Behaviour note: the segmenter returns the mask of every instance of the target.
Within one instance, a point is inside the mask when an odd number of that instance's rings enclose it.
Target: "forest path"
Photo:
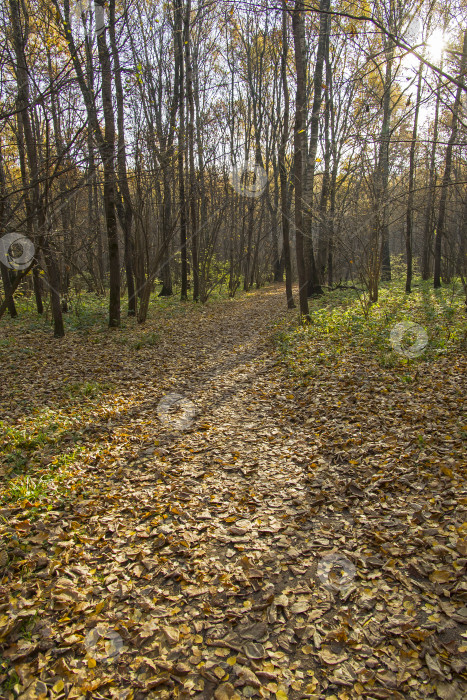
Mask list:
[[[296,700],[303,698],[442,698],[460,700],[467,688],[458,649],[463,648],[462,567],[457,561],[466,541],[452,527],[462,522],[462,494],[441,474],[437,462],[425,461],[423,473],[412,458],[412,439],[403,439],[417,395],[383,383],[381,368],[357,352],[304,387],[286,374],[272,341],[273,332],[298,312],[286,310],[283,287],[271,286],[232,302],[214,303],[185,312],[182,307],[145,325],[143,346],[136,350],[131,332],[104,333],[79,340],[67,336],[58,348],[31,336],[24,392],[53,407],[71,381],[112,381],[113,388],[99,399],[91,399],[80,423],[84,455],[67,483],[68,492],[48,512],[27,516],[31,503],[0,510],[10,563],[1,587],[11,600],[0,608],[0,641],[5,662],[14,666],[25,700],[47,693],[53,698],[164,698],[235,699],[254,697]],[[459,395],[462,361],[444,364],[445,407],[438,401],[440,420]],[[427,403],[437,390],[429,369],[422,379]],[[450,586],[458,607],[442,596],[445,584]],[[54,368],[48,380],[37,372],[38,366]],[[421,408],[415,418],[426,419]]]

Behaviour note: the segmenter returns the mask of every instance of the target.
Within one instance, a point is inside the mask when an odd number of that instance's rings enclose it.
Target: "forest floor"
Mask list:
[[[204,306],[173,304],[142,329],[129,322],[119,331],[91,326],[55,342],[47,331],[6,325],[0,337],[1,428],[0,497],[0,698],[15,698],[150,698],[290,698],[436,698],[458,700],[467,697],[467,506],[465,445],[466,355],[448,344],[428,357],[392,358],[388,337],[371,344],[372,328],[354,317],[345,322],[347,337],[336,342],[335,312],[327,314],[326,328],[317,322],[322,302],[313,300],[314,329],[296,329],[297,311],[286,311],[282,286],[271,286],[233,301],[212,302]]]

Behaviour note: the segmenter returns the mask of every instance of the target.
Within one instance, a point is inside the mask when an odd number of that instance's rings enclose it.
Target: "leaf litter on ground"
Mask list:
[[[1,532],[0,681],[4,698],[280,698],[437,698],[459,700],[467,695],[467,494],[465,490],[465,425],[460,418],[465,396],[466,356],[454,351],[409,365],[382,366],[375,353],[361,352],[351,343],[310,377],[296,371],[323,351],[323,338],[300,328],[289,331],[297,316],[283,309],[283,289],[270,287],[230,303],[214,303],[178,319],[153,322],[159,341],[138,350],[115,332],[67,338],[58,345],[32,333],[9,344],[8,352],[27,343],[30,352],[26,366],[8,355],[0,371],[7,390],[2,397],[3,422],[6,448]],[[42,489],[15,499],[10,480],[29,469],[36,481],[41,471],[51,476]],[[174,393],[190,402],[189,418],[180,430],[177,414],[157,415],[161,401]],[[271,340],[273,325],[294,334],[286,355],[277,354]],[[42,435],[33,421],[47,405],[47,422]],[[54,482],[53,463],[64,479]]]

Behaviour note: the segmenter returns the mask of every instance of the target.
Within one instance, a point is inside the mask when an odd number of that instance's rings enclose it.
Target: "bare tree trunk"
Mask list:
[[[430,158],[429,177],[426,205],[422,249],[422,268],[421,272],[423,280],[428,280],[430,276],[432,251],[433,227],[436,176],[436,155],[438,143],[438,132],[441,90],[441,77],[438,75],[438,83],[436,93],[436,99],[433,129],[433,139]],[[441,68],[443,64],[441,60]]]
[[[389,231],[387,210],[388,206],[389,160],[390,125],[392,110],[391,102],[392,78],[392,67],[394,55],[394,46],[393,41],[391,37],[385,39],[386,70],[384,84],[383,109],[383,118],[380,136],[380,145],[377,170],[377,197],[376,206],[381,210],[378,217],[381,240],[381,280],[386,281],[391,281],[391,269],[389,243]]]
[[[313,237],[313,208],[314,180],[319,133],[319,126],[323,87],[323,70],[326,51],[329,41],[330,22],[327,14],[330,4],[330,0],[320,0],[320,28],[313,83],[313,100],[311,122],[311,130],[307,162],[305,167],[304,214],[304,227],[307,273],[307,290],[308,296],[322,293],[319,275],[314,252]]]
[[[109,263],[110,296],[109,301],[109,327],[116,327],[120,326],[120,271],[116,208],[115,145],[115,123],[112,100],[112,76],[110,54],[107,44],[105,27],[96,26],[99,62],[102,74],[101,87],[104,118],[104,135],[102,132],[94,100],[93,90],[86,80],[71,32],[70,13],[70,0],[64,0],[64,25],[65,35],[73,65],[86,108],[90,125],[93,130],[103,164],[104,176],[104,207],[106,220]],[[100,7],[103,16],[105,0],[95,0],[95,5]],[[53,0],[54,5],[60,17],[60,7],[57,0]]]
[[[283,247],[285,272],[286,280],[286,296],[288,308],[295,308],[292,289],[292,273],[289,232],[290,228],[290,212],[289,193],[286,160],[286,149],[288,141],[290,101],[287,74],[288,44],[288,29],[287,22],[288,16],[286,0],[282,0],[282,44],[281,67],[281,79],[284,98],[284,108],[281,141],[279,152],[280,186]]]
[[[292,25],[294,41],[295,62],[297,79],[295,105],[296,107],[294,133],[294,162],[295,196],[295,220],[296,252],[299,289],[300,313],[307,320],[311,319],[309,315],[307,285],[308,281],[305,261],[304,240],[304,230],[303,201],[306,147],[306,137],[305,133],[306,123],[305,113],[306,109],[306,53],[304,29],[304,20],[301,0],[296,0],[292,15]]]
[[[3,148],[1,138],[0,140],[0,231],[4,232],[6,227],[7,215],[7,195],[6,178],[3,163]],[[0,269],[8,311],[12,319],[18,316],[12,292],[12,286],[10,276],[10,271],[0,260]]]
[[[62,244],[63,256],[66,262],[71,257],[69,247],[71,243],[69,239],[72,235],[70,224],[70,212],[68,204],[65,180],[64,176],[59,176],[58,180],[58,184],[60,196],[60,217],[62,228]],[[51,92],[51,108],[54,131],[55,146],[58,158],[62,158],[65,152],[62,134],[60,114],[61,116],[61,108],[59,95]],[[62,312],[68,311],[67,299],[69,283],[69,276],[66,270],[66,263],[64,270],[62,266],[60,278],[60,289],[64,296],[62,303]],[[51,82],[53,78],[53,70],[50,50],[48,50],[48,68]]]
[[[441,271],[442,241],[445,234],[446,204],[447,204],[448,188],[451,180],[452,162],[452,154],[454,145],[457,137],[459,120],[459,113],[463,91],[464,76],[466,71],[467,59],[467,30],[465,30],[464,35],[462,55],[459,74],[459,81],[461,84],[457,87],[455,99],[452,111],[451,133],[446,150],[444,172],[440,197],[435,242],[434,269],[434,288],[441,288]]]
[[[106,214],[109,257],[109,275],[110,289],[109,312],[109,327],[120,327],[120,268],[116,208],[115,144],[115,122],[112,99],[112,71],[110,53],[107,45],[105,28],[98,28],[97,34],[98,53],[102,76],[102,100],[105,126],[104,139],[101,149],[103,158],[104,178],[104,206]],[[95,0],[97,5],[104,7],[104,0]]]
[[[332,67],[330,63],[329,56],[330,31],[327,31],[326,36],[325,58],[326,74],[325,101],[324,138],[325,145],[324,152],[324,168],[319,209],[319,226],[318,249],[318,270],[320,281],[324,281],[327,259],[327,252],[329,244],[329,228],[327,212],[330,190],[330,180],[331,144],[330,135],[331,113],[333,105],[331,90],[332,90]]]
[[[335,161],[333,165],[330,188],[330,205],[328,221],[328,235],[327,258],[327,283],[332,288],[334,272],[334,227],[336,203],[337,178],[338,170],[337,161]]]
[[[186,86],[188,111],[187,132],[187,140],[189,171],[189,196],[191,235],[192,264],[193,286],[193,301],[199,301],[199,263],[198,248],[199,244],[198,237],[198,191],[194,157],[194,132],[195,112],[193,90],[193,71],[191,59],[191,37],[190,28],[191,0],[187,0],[186,5],[184,21],[184,38],[186,73]]]
[[[247,249],[244,264],[244,278],[243,291],[249,291],[250,287],[250,271],[251,265],[252,243],[254,220],[254,200],[248,202],[248,215],[247,238]]]
[[[109,11],[109,35],[114,67],[114,78],[117,109],[117,121],[118,133],[117,156],[118,180],[120,193],[123,200],[123,207],[119,207],[117,202],[117,208],[124,237],[124,257],[128,297],[128,316],[135,316],[137,303],[134,279],[134,245],[132,233],[133,209],[127,174],[127,162],[125,140],[124,109],[124,98],[121,74],[120,58],[116,40],[115,27],[115,0],[110,0]]]
[[[17,100],[20,111],[19,117],[24,135],[29,171],[29,181],[22,184],[31,188],[32,200],[32,212],[37,225],[39,236],[39,242],[44,252],[49,276],[52,312],[54,323],[54,336],[58,338],[64,336],[64,330],[60,299],[60,280],[57,263],[54,254],[46,237],[45,226],[46,222],[45,203],[44,198],[40,191],[37,145],[34,135],[29,112],[30,105],[29,98],[29,71],[26,60],[25,49],[27,44],[29,31],[29,19],[26,9],[26,5],[22,5],[24,17],[24,27],[21,22],[21,12],[18,0],[10,0],[10,13],[13,32],[13,38],[16,61],[16,75],[18,90],[18,96]]]
[[[175,18],[174,16],[175,30],[175,50],[178,54],[178,63],[179,67],[178,78],[179,116],[178,147],[178,153],[177,160],[178,164],[180,219],[180,238],[181,260],[181,291],[180,296],[181,300],[187,300],[188,279],[187,252],[187,233],[185,185],[185,170],[184,166],[185,148],[185,85],[184,70],[183,47],[183,15],[182,0],[174,0]]]
[[[415,160],[418,125],[422,79],[423,70],[422,69],[422,63],[420,62],[418,73],[418,80],[415,109],[409,165],[409,179],[408,188],[409,186],[406,221],[406,282],[405,289],[406,293],[410,293],[413,273],[413,252],[412,248],[413,236],[413,213],[414,191],[415,169]]]

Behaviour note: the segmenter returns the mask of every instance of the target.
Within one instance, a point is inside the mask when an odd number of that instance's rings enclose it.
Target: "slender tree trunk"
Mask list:
[[[70,19],[70,0],[64,0],[64,23],[65,35],[73,65],[86,108],[89,122],[95,136],[103,164],[104,176],[104,206],[106,221],[109,264],[109,282],[110,286],[109,307],[109,327],[116,327],[120,326],[120,270],[116,207],[115,146],[115,122],[112,99],[112,75],[110,53],[107,44],[105,27],[96,26],[97,41],[99,61],[102,75],[101,80],[102,85],[101,89],[104,118],[104,135],[102,131],[94,100],[93,90],[86,80],[73,38]],[[95,5],[104,8],[105,0],[95,0]],[[54,5],[60,16],[60,8],[58,0],[53,0]],[[96,11],[96,22],[98,16]]]
[[[304,228],[307,274],[307,290],[308,296],[322,294],[322,290],[314,251],[313,236],[313,214],[314,180],[319,134],[319,127],[323,88],[323,71],[326,49],[329,42],[328,37],[330,29],[330,24],[328,15],[330,0],[320,0],[320,28],[313,83],[313,100],[311,120],[311,130],[307,162],[305,166],[304,213]]]
[[[60,196],[60,217],[62,228],[62,242],[63,257],[66,262],[70,257],[68,247],[68,236],[71,235],[70,216],[67,198],[66,186],[64,177],[58,177],[58,185]],[[62,135],[60,114],[61,114],[59,94],[55,94],[52,90],[51,97],[51,109],[52,115],[55,145],[57,157],[62,158],[65,152]],[[62,269],[60,289],[64,295],[62,306],[63,311],[67,311],[67,295],[69,283],[69,277],[65,269]],[[51,82],[54,74],[50,51],[48,51],[48,69]]]
[[[303,201],[306,147],[306,120],[305,116],[306,108],[306,53],[304,27],[304,20],[301,0],[296,0],[292,16],[292,26],[294,41],[295,62],[297,79],[295,105],[294,147],[295,222],[296,252],[299,289],[300,311],[305,320],[310,320],[309,314],[307,286],[308,283],[304,247],[304,230]]]
[[[21,22],[21,12],[18,0],[10,0],[10,12],[16,61],[16,75],[18,90],[17,102],[20,110],[19,117],[24,135],[29,171],[29,179],[22,184],[30,187],[32,199],[32,211],[39,235],[39,240],[45,256],[50,284],[51,303],[54,323],[54,336],[58,338],[64,336],[64,330],[60,299],[60,277],[57,273],[58,267],[54,254],[47,239],[45,230],[46,218],[44,197],[40,190],[38,163],[37,143],[35,139],[30,117],[29,86],[29,70],[27,64],[25,50],[27,44],[29,32],[29,18],[27,14],[26,5],[22,5],[24,17],[24,26]]]
[[[284,106],[282,130],[279,156],[281,207],[284,264],[286,280],[286,296],[288,308],[295,308],[292,289],[292,272],[289,231],[290,233],[290,217],[289,194],[287,170],[286,157],[286,149],[289,137],[289,122],[290,100],[287,73],[288,47],[288,14],[286,0],[282,0],[282,44],[281,67],[281,79],[284,98]]]
[[[26,223],[28,238],[31,240],[35,240],[33,221],[34,215],[30,196],[29,195],[29,184],[26,163],[26,156],[23,129],[21,116],[19,112],[17,120],[16,136],[20,166],[21,179],[23,184],[24,192],[24,198],[27,222]],[[33,277],[33,287],[37,313],[42,316],[44,310],[42,296],[42,287],[38,267],[36,261],[32,269]]]
[[[184,38],[185,54],[186,76],[186,84],[188,115],[187,128],[187,141],[189,172],[189,201],[190,213],[193,289],[193,301],[199,301],[199,286],[198,227],[198,191],[194,157],[194,133],[195,111],[193,89],[193,71],[191,57],[191,35],[190,28],[191,0],[187,0],[186,5],[184,21]]]
[[[7,295],[3,301],[0,305],[0,319],[2,318],[10,303],[10,301],[19,286],[29,273],[35,264],[32,260],[28,267],[23,271],[16,275],[15,279],[11,284],[10,292],[10,296]]]
[[[6,178],[3,163],[3,146],[0,138],[0,236],[4,233],[6,228],[7,214],[7,195]],[[15,318],[18,316],[12,291],[12,286],[10,276],[10,270],[0,261],[1,278],[3,283],[5,298],[8,305],[8,311],[11,318]]]
[[[104,206],[106,215],[109,259],[109,277],[110,289],[109,312],[109,327],[120,327],[120,265],[116,210],[115,144],[115,122],[112,98],[112,70],[110,53],[107,45],[105,28],[98,28],[97,35],[98,53],[102,76],[102,99],[105,129],[104,136],[104,142],[101,147],[103,159],[104,175]],[[97,5],[104,6],[104,0],[95,0]]]
[[[279,218],[280,176],[280,168],[276,157],[273,154],[272,162],[273,170],[274,192],[274,205],[270,206],[269,191],[267,191],[269,209],[271,218],[271,238],[273,262],[273,276],[274,282],[283,282],[283,268],[281,262],[281,256],[279,250]]]
[[[430,279],[431,267],[433,233],[434,211],[436,176],[436,156],[438,144],[439,118],[441,91],[441,78],[439,75],[436,93],[436,99],[433,129],[433,139],[430,157],[429,178],[426,203],[423,237],[422,248],[422,268],[421,272],[423,281]],[[444,63],[441,59],[441,69]]]
[[[243,291],[249,291],[250,287],[250,274],[251,262],[252,246],[252,242],[254,223],[254,200],[248,202],[248,215],[247,238],[247,249],[244,264],[244,278]]]
[[[178,145],[178,155],[177,157],[178,167],[180,210],[180,238],[181,260],[181,300],[187,300],[188,278],[187,253],[187,233],[185,183],[185,169],[184,165],[185,147],[185,84],[183,50],[183,15],[182,0],[175,0],[175,50],[178,54],[179,71],[178,76],[179,118]]]
[[[121,74],[120,58],[116,40],[115,25],[115,0],[110,0],[109,11],[109,35],[114,67],[114,79],[117,110],[117,123],[118,133],[117,156],[118,180],[120,193],[123,200],[123,206],[117,210],[121,213],[119,217],[124,237],[124,257],[128,297],[128,316],[136,316],[136,303],[137,303],[134,280],[134,245],[132,232],[133,208],[127,176],[127,163],[125,139],[124,104],[124,98]]]
[[[394,56],[394,44],[391,37],[384,38],[385,45],[386,69],[384,83],[383,108],[383,117],[381,129],[377,171],[377,198],[376,205],[380,211],[378,217],[381,240],[381,280],[386,281],[391,281],[391,268],[389,242],[388,207],[389,163],[390,126],[392,111],[391,94],[393,81],[392,72]]]
[[[330,205],[328,223],[328,236],[327,259],[327,281],[330,288],[333,284],[334,266],[334,234],[336,201],[337,179],[338,169],[336,160],[333,165],[330,188]]]
[[[413,213],[414,191],[415,169],[415,161],[419,114],[423,70],[422,69],[422,63],[420,62],[418,73],[418,80],[413,128],[409,164],[409,186],[406,221],[406,284],[405,289],[406,293],[410,293],[413,273],[413,252],[412,248],[413,240]]]
[[[332,67],[329,58],[329,46],[330,42],[329,31],[327,31],[326,36],[325,58],[326,74],[325,101],[324,136],[324,168],[321,191],[319,210],[318,264],[318,270],[320,281],[324,282],[327,259],[327,252],[329,244],[329,230],[327,211],[330,192],[330,183],[331,141],[330,136],[331,114],[333,104],[331,91],[332,89]]]
[[[441,273],[442,241],[445,234],[446,206],[447,204],[448,188],[451,180],[452,162],[452,156],[453,148],[457,138],[459,121],[459,112],[461,104],[461,99],[464,91],[460,84],[457,88],[452,113],[451,132],[446,150],[444,169],[440,198],[436,231],[435,243],[434,266],[434,288],[441,288]],[[465,30],[464,35],[462,55],[459,74],[459,82],[463,84],[466,70],[467,60],[467,30]]]

